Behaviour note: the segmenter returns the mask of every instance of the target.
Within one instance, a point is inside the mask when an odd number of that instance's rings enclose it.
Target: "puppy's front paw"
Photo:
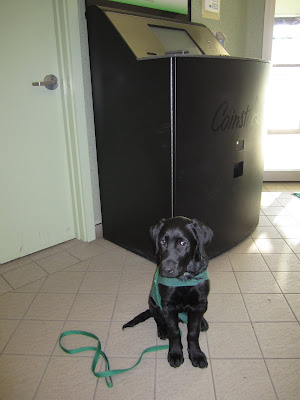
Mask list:
[[[182,352],[178,352],[172,351],[174,352],[169,351],[168,356],[168,361],[171,366],[175,368],[180,366],[184,361],[183,353]]]
[[[157,327],[157,333],[159,338],[163,340],[164,340],[168,338],[167,331],[166,327],[162,327],[161,326]]]
[[[207,359],[205,354],[201,351],[196,351],[198,352],[192,351],[194,352],[189,353],[189,357],[194,367],[202,368],[206,368],[208,365]]]

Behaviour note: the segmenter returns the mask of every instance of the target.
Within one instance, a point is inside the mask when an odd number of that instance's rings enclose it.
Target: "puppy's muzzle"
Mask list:
[[[162,260],[160,266],[160,275],[166,277],[175,277],[178,275],[178,271],[177,264],[174,260],[170,259],[165,259],[167,260]]]

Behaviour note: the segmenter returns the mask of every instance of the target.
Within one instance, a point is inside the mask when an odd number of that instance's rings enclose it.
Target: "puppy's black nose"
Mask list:
[[[175,270],[171,267],[164,267],[163,270],[165,274],[172,274],[174,271]]]
[[[169,252],[165,252],[163,255],[163,256],[160,263],[160,272],[162,276],[169,277],[174,277],[175,274],[176,276],[177,267],[177,263],[175,259],[170,256]]]
[[[176,271],[176,264],[174,261],[174,260],[167,259],[162,261],[160,267],[161,275],[164,276],[169,277],[173,277]]]

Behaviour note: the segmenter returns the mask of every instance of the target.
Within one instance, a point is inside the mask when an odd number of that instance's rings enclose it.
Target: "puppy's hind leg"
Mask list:
[[[151,313],[154,318],[157,325],[157,334],[160,339],[164,340],[168,338],[167,331],[167,329],[164,317],[162,311],[159,306],[155,303],[153,299],[150,297],[149,302],[149,308],[151,311]]]

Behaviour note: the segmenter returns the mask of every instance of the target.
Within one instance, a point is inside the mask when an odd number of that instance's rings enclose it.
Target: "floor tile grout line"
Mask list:
[[[3,273],[0,273],[1,277],[9,284],[12,289],[12,290],[9,291],[1,294],[1,295],[12,292],[13,291],[21,289],[21,288],[31,284],[40,280],[48,277],[50,274],[41,267],[36,263],[34,261],[34,264],[42,269],[47,275],[32,281],[20,286],[21,287],[13,288],[13,287],[5,278],[3,275]],[[6,272],[10,272],[15,270],[23,267],[28,266],[28,264],[24,265],[23,265],[9,271]]]
[[[106,339],[105,340],[103,348],[106,350],[111,330],[113,320],[113,316],[115,311],[117,300],[119,295],[119,291],[124,271],[128,251],[125,251],[123,255],[123,266],[120,275],[118,285],[114,302],[114,304],[109,322]],[[95,400],[99,384],[99,378],[96,383],[94,392],[93,396],[93,400]],[[99,368],[102,368],[104,362],[102,359],[99,364]],[[109,360],[112,357],[108,357]]]
[[[223,321],[211,321],[208,323],[213,324],[230,324],[234,325],[241,324],[251,324],[251,322],[257,324],[262,324],[266,323],[271,324],[276,324],[280,323],[281,324],[297,323],[298,322],[297,318],[296,320],[292,320],[272,321],[267,320],[265,321],[257,321],[250,318],[248,321],[227,321],[229,320]],[[281,295],[279,294],[274,294],[277,295]]]
[[[263,361],[264,359],[264,364],[268,374],[271,384],[273,388],[274,393],[277,399],[278,400],[279,400],[279,398],[273,381],[265,359],[264,354],[262,350],[261,345],[259,341],[258,337],[253,324],[244,296],[244,294],[241,289],[239,284],[237,278],[236,278],[239,289],[240,289],[241,295],[244,305],[245,308],[252,327],[252,330],[254,335],[261,354]],[[260,254],[262,254],[261,251]],[[235,275],[235,270],[234,273]]]
[[[115,321],[113,320],[113,316],[116,308],[116,304],[120,293],[120,287],[122,279],[124,272],[125,265],[127,253],[127,250],[124,254],[123,259],[123,266],[121,272],[120,270],[120,275],[117,289],[115,293],[116,293],[113,310],[112,309],[111,317],[109,322],[110,322],[109,324],[107,337],[104,344],[104,348],[106,349],[111,329],[112,323],[117,321]],[[122,322],[121,320],[120,322]]]
[[[51,273],[50,273],[43,269],[40,265],[35,262],[34,263],[41,268],[42,268],[47,275],[41,278],[39,278],[35,280],[25,284],[17,288],[13,288],[10,291],[0,294],[0,298],[3,294],[10,293],[16,290],[20,290],[21,288],[34,283],[38,281],[46,278],[47,279],[48,277],[57,273],[64,272],[89,272],[87,271],[64,271],[67,269],[77,265],[90,259],[88,257],[87,259],[80,261],[79,259],[79,262],[69,265],[58,270],[54,271]],[[22,267],[26,265],[23,265],[21,266],[14,269],[17,269]],[[107,271],[98,271],[101,272],[109,272]],[[96,271],[91,271],[94,272],[98,272]],[[112,271],[115,272],[119,272],[117,271]],[[91,257],[91,259],[93,258],[95,257]],[[23,293],[27,293],[29,292],[25,292]],[[0,275],[2,276],[1,272]]]
[[[33,262],[40,268],[48,275],[50,275],[50,273],[42,266],[36,261]]]
[[[78,243],[77,243],[73,246],[67,248],[61,247],[61,245],[62,243],[52,246],[34,253],[28,255],[31,259],[33,261],[37,263],[37,261],[50,257],[62,252],[65,252],[77,259],[80,263],[82,261],[77,257],[68,252],[69,248],[70,249],[78,246],[86,242],[82,242],[82,241],[75,238],[70,240],[74,240],[74,239],[78,240]],[[37,259],[32,258],[32,256],[35,254],[45,251],[49,250],[48,249],[54,248],[56,247],[60,250],[54,253],[43,256]],[[68,241],[67,242],[63,242],[63,243],[67,243]]]
[[[35,399],[40,387],[43,380],[45,376],[47,370],[51,362],[52,361],[56,346],[57,346],[58,340],[57,340],[54,345],[51,354],[49,355],[49,359],[47,364],[42,375],[38,384],[35,392],[32,399],[33,400]],[[62,325],[62,328],[60,334],[63,333],[65,325],[68,320],[68,316],[69,316],[74,304],[80,287],[86,274],[87,270],[85,270],[80,285],[78,286],[78,290],[74,297],[72,304],[70,307],[69,311]],[[38,293],[40,293],[40,292],[46,281],[45,281],[41,288],[39,289]],[[92,259],[91,257],[89,265]],[[87,268],[88,270],[88,266],[89,266],[88,264]]]
[[[48,272],[41,267],[36,263],[40,268],[44,270],[44,271],[47,275],[32,281],[21,286],[17,288],[14,288],[10,291],[4,293],[0,295],[0,296],[6,294],[6,293],[10,293],[16,290],[20,290],[21,288],[39,281],[46,278],[46,279],[50,276],[55,274],[56,273],[62,272],[66,269],[76,265],[80,263],[81,261],[79,263],[75,263],[69,266],[67,266],[63,268],[56,271],[54,271],[51,273]],[[21,268],[23,266],[21,266],[17,268]],[[77,272],[75,271],[69,271],[72,272]],[[24,293],[29,293],[27,292],[21,292]],[[81,272],[83,271],[78,271]],[[84,261],[86,261],[85,259]],[[1,273],[0,275],[2,275]]]
[[[274,271],[270,269],[270,271],[277,284],[278,285],[285,300],[293,315],[295,319],[295,323],[297,320],[299,324],[300,323],[294,311],[286,297],[286,294],[294,294],[292,293],[287,293],[283,292],[283,291],[280,286],[278,282],[277,281],[276,277],[274,276],[274,272],[295,272],[293,271]],[[265,260],[263,253],[262,256]],[[298,259],[297,255],[296,256]],[[295,294],[297,294],[296,292]]]
[[[12,286],[6,279],[3,275],[4,274],[0,273],[1,278],[9,285],[11,289],[6,292],[0,293],[0,296],[7,293],[12,292],[10,291],[15,290]]]
[[[19,265],[16,266],[6,271],[2,272],[1,271],[1,267],[6,265],[10,263],[12,263],[23,258],[27,257],[29,258],[30,256],[31,255],[26,255],[28,256],[21,257],[14,260],[9,261],[5,263],[0,264],[0,273],[1,275],[7,272],[8,272],[12,271],[21,267],[27,266],[29,264],[34,263],[36,262],[31,259],[30,258],[25,264]]]
[[[16,331],[23,320],[29,309],[33,303],[39,292],[40,288],[39,289],[35,294],[33,297],[32,301],[31,301],[26,310],[20,319],[14,319],[16,320],[20,321],[19,322],[16,327],[13,333],[11,334],[9,339],[6,344],[2,350],[2,352],[0,354],[4,354],[4,352],[6,348],[11,340]],[[11,293],[10,291],[9,293]],[[1,322],[1,318],[0,320]]]
[[[155,362],[154,374],[153,381],[153,388],[154,392],[153,395],[153,400],[156,400],[157,396],[157,385],[156,378],[158,370],[158,360],[157,355],[156,353]]]
[[[22,319],[18,320],[17,319],[18,323],[16,325],[15,329],[13,331],[10,335],[9,340],[8,338],[7,342],[0,353],[0,356],[6,353],[5,352],[5,351],[8,345],[12,338],[22,321]]]
[[[78,260],[79,261],[75,263],[63,268],[63,269],[76,265],[81,262],[85,261],[86,260],[81,260],[77,257],[70,253],[68,250],[72,248],[76,247],[85,242],[77,241],[79,242],[75,245],[66,249],[62,247],[58,244],[50,247],[43,250],[41,250],[41,252],[56,247],[60,248],[60,251],[58,251],[54,253],[49,255],[45,255],[45,256],[38,259],[36,259],[32,258],[32,256],[37,253],[33,253],[8,262],[6,263],[0,264],[0,275],[4,274],[4,273],[12,271],[28,265],[29,264],[33,263],[40,267],[42,269],[49,275],[50,275],[56,272],[59,272],[60,270],[49,273],[46,269],[45,271],[44,267],[39,264],[38,261],[58,254],[63,252],[67,253],[71,256]],[[26,263],[15,267],[7,271],[3,272],[1,272],[1,266],[3,266],[10,263],[19,260],[26,257],[30,258],[29,259]],[[109,251],[108,249],[105,250]],[[28,285],[26,284],[27,285],[22,285],[24,286]],[[32,283],[35,281],[31,282]]]
[[[300,324],[300,320],[298,320],[297,316],[294,311],[291,305],[290,304],[290,303],[286,297],[286,294],[291,294],[289,293],[283,293],[284,298],[293,315],[295,319],[295,322],[298,322],[299,326]]]
[[[63,250],[60,245],[61,244],[57,244],[46,248],[42,250],[38,251],[28,255],[31,259],[31,260],[35,262],[37,260],[34,255],[37,255],[38,253],[45,252],[50,249],[52,249],[56,248],[60,250],[56,252],[49,255],[49,254],[44,256],[43,258],[43,256],[37,259],[41,259],[46,258],[52,255],[62,252]]]
[[[211,373],[212,382],[214,394],[215,400],[217,400],[217,396],[215,380],[213,370],[212,363],[211,359],[212,360],[208,338],[209,333],[206,330],[206,343],[208,351],[209,366]],[[210,323],[209,321],[209,325],[210,327]],[[209,296],[208,299],[209,301]],[[201,333],[200,334],[201,336]]]

